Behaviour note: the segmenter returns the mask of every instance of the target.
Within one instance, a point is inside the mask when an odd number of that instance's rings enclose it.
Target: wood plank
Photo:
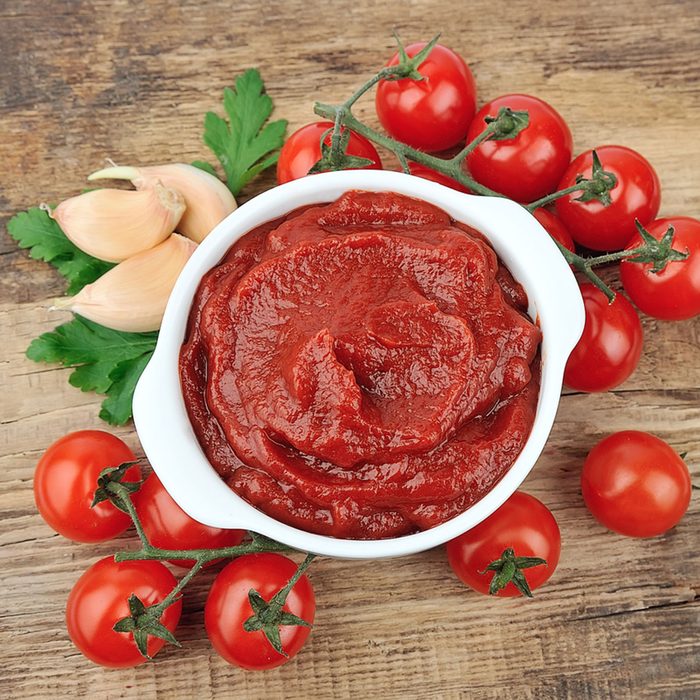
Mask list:
[[[75,545],[52,533],[35,512],[31,487],[33,468],[45,446],[68,430],[105,426],[97,418],[99,398],[68,386],[66,369],[32,364],[22,355],[30,339],[67,317],[47,311],[47,301],[63,292],[63,283],[53,271],[18,251],[3,227],[14,212],[42,201],[57,201],[82,189],[87,174],[109,156],[123,164],[208,158],[200,137],[203,113],[218,108],[222,89],[246,66],[259,66],[278,111],[294,128],[313,119],[312,102],[340,100],[392,53],[392,28],[411,42],[443,29],[443,42],[461,51],[475,70],[481,101],[506,92],[531,92],[555,104],[574,129],[577,150],[615,141],[636,148],[652,161],[663,182],[663,214],[700,214],[700,141],[693,136],[700,117],[700,5],[692,0],[606,2],[510,3],[507,8],[482,0],[459,4],[425,0],[387,5],[361,0],[311,4],[296,0],[179,3],[83,2],[12,0],[0,5],[0,41],[5,59],[0,79],[0,319],[5,347],[0,361],[0,591],[0,696],[14,698],[366,698],[586,699],[691,698],[700,696],[698,498],[679,527],[659,539],[633,541],[603,530],[586,511],[579,493],[579,472],[587,451],[604,434],[629,427],[652,431],[687,453],[694,484],[700,487],[700,320],[671,324],[644,318],[645,354],[636,372],[620,390],[599,396],[566,392],[546,451],[523,486],[554,510],[564,540],[561,564],[549,584],[531,601],[489,599],[467,590],[452,575],[442,549],[396,560],[376,562],[319,561],[310,572],[318,598],[316,628],[299,657],[280,669],[255,675],[229,666],[211,650],[203,630],[203,606],[213,573],[204,573],[188,592],[179,636],[186,648],[165,650],[155,663],[124,671],[106,671],[87,662],[70,643],[62,626],[66,596],[77,577],[93,561],[133,542],[130,536],[99,546]],[[129,425],[115,431],[138,451],[138,439]],[[252,186],[247,196],[275,184],[271,173]],[[376,125],[371,98],[357,112]]]

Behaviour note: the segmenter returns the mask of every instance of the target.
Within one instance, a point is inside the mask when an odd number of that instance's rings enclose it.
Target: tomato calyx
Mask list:
[[[625,260],[634,263],[648,263],[652,264],[651,272],[657,274],[663,271],[668,264],[675,261],[685,261],[689,256],[689,251],[678,251],[672,247],[675,233],[673,225],[669,227],[662,237],[658,240],[645,229],[637,219],[635,225],[642,239],[642,245],[590,258],[584,258],[565,250],[561,244],[557,243],[565,257],[575,268],[587,276],[591,282],[605,293],[610,303],[614,302],[615,294],[592,271],[592,267]]]
[[[409,57],[405,49],[404,45],[397,32],[394,30],[393,35],[397,43],[399,56],[399,62],[394,66],[385,67],[386,74],[381,78],[385,80],[399,80],[409,78],[420,82],[426,78],[417,70],[428,56],[440,38],[440,32],[436,35],[413,57]]]
[[[480,573],[485,575],[489,571],[495,572],[489,587],[489,595],[495,595],[511,582],[521,594],[529,598],[533,597],[530,587],[522,571],[524,569],[547,564],[546,560],[538,557],[516,556],[513,548],[506,548],[499,559],[492,562]]]
[[[567,195],[579,192],[579,196],[574,200],[585,202],[596,200],[608,207],[612,202],[610,193],[618,184],[617,176],[613,173],[604,169],[597,153],[593,149],[592,154],[592,167],[591,178],[586,178],[583,174],[578,174],[574,184],[545,196],[527,205],[526,208],[532,213],[537,209],[545,206]]]
[[[615,174],[604,170],[599,157],[594,149],[592,152],[592,173],[591,178],[586,178],[582,175],[577,175],[576,180],[576,184],[584,187],[583,191],[575,200],[585,202],[595,200],[599,201],[605,206],[611,205],[610,191],[616,186],[618,181]]]
[[[148,653],[147,645],[149,636],[157,637],[174,646],[181,647],[181,644],[167,627],[160,622],[160,618],[166,606],[161,603],[147,607],[135,594],[131,594],[128,599],[128,603],[130,614],[116,622],[113,627],[114,631],[124,633],[131,633],[139,651],[146,659],[153,659]]]
[[[95,490],[93,500],[90,507],[94,507],[98,504],[105,501],[110,501],[115,507],[126,513],[130,512],[124,505],[122,498],[115,498],[113,486],[111,490],[109,484],[120,484],[119,491],[121,493],[132,494],[138,491],[143,481],[125,481],[123,480],[128,470],[133,466],[138,464],[138,461],[125,462],[116,467],[108,467],[102,470],[99,475],[97,481],[97,489]]]
[[[285,586],[281,589],[267,602],[254,588],[248,592],[248,599],[254,614],[244,621],[243,627],[246,632],[262,631],[273,648],[281,655],[288,657],[287,651],[283,650],[280,633],[280,626],[297,626],[312,627],[311,623],[293,614],[282,609],[291,590],[314,559],[315,554],[308,554],[303,562],[298,566],[297,570]]]
[[[330,128],[323,133],[320,140],[321,157],[310,169],[308,174],[349,169],[359,169],[375,164],[373,160],[348,154],[347,149],[351,134],[350,130],[344,129],[336,132],[334,128]],[[326,140],[328,134],[332,134],[331,143],[327,145]]]
[[[515,138],[519,133],[529,126],[529,113],[523,110],[519,111],[513,110],[508,107],[501,107],[495,118],[487,115],[484,119],[487,125],[492,125],[490,136],[490,140],[506,140]]]
[[[669,226],[663,236],[658,240],[645,229],[638,220],[634,220],[636,227],[643,241],[643,246],[626,251],[629,256],[625,259],[629,262],[642,263],[652,263],[651,272],[657,274],[664,270],[667,264],[673,261],[679,261],[686,260],[689,255],[688,251],[683,252],[676,250],[672,247],[675,231],[673,226]]]

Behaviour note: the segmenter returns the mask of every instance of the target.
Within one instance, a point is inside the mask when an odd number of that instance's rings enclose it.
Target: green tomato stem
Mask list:
[[[159,619],[163,612],[171,605],[177,601],[179,596],[182,591],[203,567],[206,562],[199,558],[183,577],[179,580],[177,584],[163,600],[154,607],[153,612],[155,617]]]
[[[418,69],[439,37],[434,38],[422,52],[422,57],[408,58],[398,37],[400,61],[397,65],[383,68],[372,76],[340,105],[331,105],[318,102],[314,105],[314,113],[334,122],[332,148],[340,149],[340,131],[344,126],[393,153],[399,161],[404,172],[409,172],[408,161],[422,164],[456,181],[474,193],[480,195],[502,197],[503,195],[477,182],[465,167],[465,160],[480,144],[492,137],[498,132],[499,123],[497,118],[487,124],[482,132],[453,157],[448,159],[437,157],[414,148],[373,129],[356,118],[351,109],[359,99],[382,80],[421,79]],[[558,247],[569,264],[605,293],[610,301],[614,300],[615,294],[591,268],[595,266],[617,261],[646,251],[646,247],[590,258],[584,258],[570,251],[557,242]],[[574,193],[589,194],[596,183],[590,180],[584,179],[577,183],[524,206],[530,213],[563,197]],[[507,134],[511,127],[509,122],[500,135]],[[609,188],[615,185],[615,179],[610,176]],[[499,126],[504,127],[505,121]]]
[[[451,159],[444,159],[426,153],[378,132],[357,119],[351,112],[345,111],[343,106],[339,106],[317,103],[314,107],[314,112],[319,116],[335,121],[338,114],[342,111],[341,121],[343,126],[394,153],[402,164],[408,161],[420,163],[452,178],[472,191],[482,195],[502,197],[502,195],[476,182],[455,158]]]
[[[631,249],[627,249],[590,258],[585,259],[588,266],[595,266],[607,264],[623,260],[627,258],[642,254],[648,253],[649,246],[645,244]]]
[[[298,581],[315,558],[316,554],[308,553],[302,563],[298,567],[296,571],[285,586],[277,592],[270,601],[270,604],[278,605],[281,608],[285,603],[288,596],[293,587]]]
[[[242,555],[266,552],[292,552],[296,550],[268,539],[262,544],[254,539],[244,544],[228,547],[208,549],[196,549],[186,550],[164,549],[153,546],[147,543],[140,550],[120,551],[115,554],[116,562],[139,560],[155,560],[159,561],[184,559],[200,561],[204,564],[217,559],[237,557]]]
[[[495,122],[488,124],[484,130],[461,150],[458,154],[454,156],[452,160],[461,166],[469,155],[482,143],[490,138],[496,132]]]
[[[106,486],[107,490],[113,494],[118,502],[127,512],[131,518],[140,541],[144,549],[151,547],[131,497],[131,493],[119,482],[111,482]]]
[[[547,205],[564,196],[570,194],[584,191],[586,189],[578,183],[571,186],[555,192],[548,195],[527,205],[526,208],[531,214],[537,209]]]
[[[214,560],[264,552],[288,552],[293,550],[285,545],[261,536],[251,533],[252,539],[244,544],[229,547],[185,550],[165,549],[153,546],[148,539],[132,500],[132,494],[118,481],[108,483],[106,488],[111,494],[115,503],[123,507],[130,516],[133,522],[141,543],[141,549],[133,551],[122,551],[115,554],[114,559],[118,562],[144,560],[162,561],[167,560],[194,560],[194,564],[161,602],[149,609],[148,616],[154,623],[159,621],[164,611],[178,600],[182,591],[207,563]],[[308,553],[305,559],[287,584],[272,599],[281,609],[291,589],[316,556]]]

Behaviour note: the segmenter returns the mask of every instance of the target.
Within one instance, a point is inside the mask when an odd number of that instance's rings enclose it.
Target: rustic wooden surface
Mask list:
[[[619,390],[605,395],[565,395],[547,450],[524,487],[550,505],[561,526],[564,548],[558,572],[533,601],[493,600],[468,591],[451,574],[442,549],[394,561],[370,562],[319,561],[311,573],[318,597],[317,627],[302,654],[283,668],[256,675],[229,666],[212,652],[201,625],[209,576],[204,574],[187,597],[180,634],[185,649],[162,652],[157,661],[134,670],[107,671],[89,664],[72,646],[61,624],[65,599],[79,572],[114,547],[75,545],[52,533],[35,512],[31,488],[33,468],[43,448],[66,431],[99,426],[96,397],[68,386],[67,370],[31,364],[22,354],[30,339],[63,318],[47,311],[47,300],[64,290],[56,273],[17,250],[2,226],[0,308],[3,341],[0,479],[0,696],[16,698],[347,698],[700,698],[698,493],[681,525],[665,536],[647,541],[626,540],[597,526],[582,504],[578,483],[582,460],[594,442],[610,431],[627,428],[651,430],[688,455],[696,486],[700,461],[699,321],[668,324],[645,319],[645,354],[635,375]],[[394,26],[410,41],[444,31],[444,43],[461,51],[475,71],[481,100],[511,91],[532,92],[554,103],[574,129],[577,150],[608,142],[628,144],[649,156],[664,183],[662,213],[700,215],[700,72],[700,4],[693,0],[580,1],[495,3],[491,0],[376,3],[368,0],[199,2],[56,1],[6,0],[0,4],[0,219],[43,200],[56,201],[83,188],[84,176],[109,156],[124,164],[208,158],[200,139],[203,113],[218,106],[221,92],[244,67],[259,66],[281,115],[295,127],[312,120],[312,100],[339,101],[390,54]],[[128,428],[116,431],[138,450],[137,436]],[[273,183],[269,176],[256,185],[259,190]],[[372,102],[361,108],[372,119]]]

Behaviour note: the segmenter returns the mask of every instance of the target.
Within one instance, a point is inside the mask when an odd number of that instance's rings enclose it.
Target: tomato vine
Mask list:
[[[336,170],[359,166],[343,154],[348,137],[342,138],[343,129],[349,129],[393,153],[398,160],[404,172],[409,173],[409,161],[423,165],[454,180],[477,195],[504,196],[477,182],[470,173],[465,162],[470,153],[486,140],[504,140],[513,138],[529,125],[529,112],[502,107],[494,118],[486,118],[486,128],[451,158],[442,158],[419,150],[374,129],[357,118],[351,110],[357,101],[379,82],[410,79],[419,81],[425,79],[418,70],[437,43],[440,35],[436,35],[424,48],[413,57],[408,56],[399,37],[395,34],[399,50],[398,64],[384,67],[370,78],[342,103],[336,105],[316,102],[313,109],[316,114],[333,122],[331,145],[311,171]],[[672,249],[673,229],[669,229],[661,241],[657,241],[636,221],[637,227],[643,239],[642,245],[615,253],[593,257],[582,257],[555,241],[566,261],[606,294],[609,301],[613,301],[616,295],[594,271],[593,267],[624,259],[630,262],[653,263],[653,272],[661,272],[669,262],[686,259],[689,254]],[[567,195],[578,193],[580,202],[596,200],[607,206],[611,201],[610,193],[618,183],[615,174],[606,170],[594,151],[591,178],[579,176],[574,185],[550,194],[524,206],[530,213]]]
[[[193,565],[161,602],[147,607],[133,593],[129,599],[130,615],[119,620],[114,626],[115,631],[132,633],[140,653],[148,659],[147,644],[148,635],[156,636],[171,644],[181,646],[172,633],[165,629],[160,620],[166,609],[180,600],[182,591],[208,562],[251,554],[289,552],[293,549],[257,533],[249,532],[250,540],[238,545],[218,548],[181,550],[159,548],[149,542],[132,498],[139,489],[135,482],[123,482],[124,476],[133,463],[129,462],[116,467],[109,467],[100,473],[93,506],[105,500],[111,501],[115,506],[130,516],[141,544],[141,549],[116,552],[113,558],[117,562],[140,560],[163,561],[174,560],[193,560]],[[244,628],[247,632],[262,631],[274,649],[283,656],[287,655],[281,644],[279,631],[280,625],[312,626],[309,622],[283,610],[284,605],[291,590],[316,557],[309,552],[286,584],[267,602],[254,588],[249,591],[248,596],[253,614],[245,621]]]

